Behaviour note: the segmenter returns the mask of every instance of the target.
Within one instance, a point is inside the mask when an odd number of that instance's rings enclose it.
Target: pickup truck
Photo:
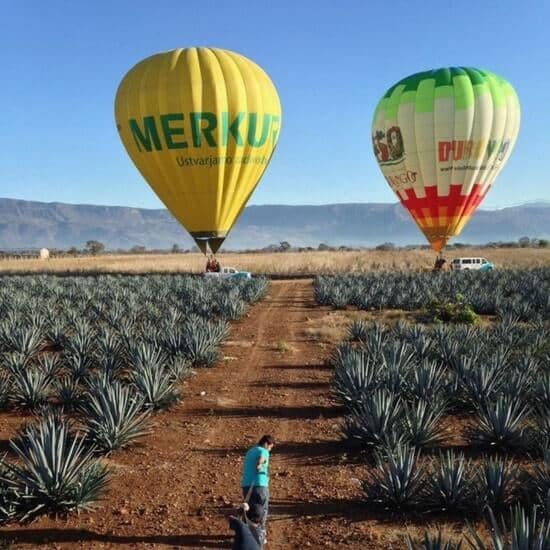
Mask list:
[[[246,271],[240,271],[235,268],[231,267],[223,267],[220,272],[204,272],[202,277],[209,279],[220,279],[218,278],[227,279],[251,279],[251,273]]]

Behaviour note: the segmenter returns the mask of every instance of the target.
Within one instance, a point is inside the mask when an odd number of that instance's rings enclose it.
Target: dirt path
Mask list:
[[[304,326],[327,315],[314,304],[311,281],[281,281],[273,283],[268,297],[252,308],[247,316],[233,325],[230,338],[223,347],[221,364],[210,370],[202,370],[184,385],[184,400],[171,411],[158,416],[153,434],[145,439],[140,447],[116,454],[110,461],[116,472],[109,495],[98,511],[65,520],[42,519],[29,526],[21,528],[8,527],[0,530],[0,536],[17,540],[16,547],[90,548],[229,548],[231,539],[225,518],[239,501],[239,480],[242,457],[246,449],[265,432],[274,435],[277,442],[271,465],[271,501],[267,548],[284,549],[304,547],[367,548],[369,536],[363,522],[354,523],[343,517],[353,515],[353,499],[357,493],[353,465],[342,468],[340,451],[337,447],[339,410],[331,404],[329,397],[330,370],[323,364],[330,349],[309,336]]]

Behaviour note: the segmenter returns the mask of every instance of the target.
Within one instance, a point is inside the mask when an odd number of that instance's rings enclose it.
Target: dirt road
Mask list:
[[[172,410],[157,417],[153,434],[144,439],[141,445],[116,454],[109,460],[115,472],[111,490],[98,511],[65,520],[42,519],[24,528],[9,526],[0,531],[0,536],[16,540],[16,547],[89,548],[230,548],[231,535],[225,518],[240,501],[239,480],[243,454],[263,433],[273,434],[277,442],[271,461],[271,501],[267,548],[284,549],[310,547],[367,548],[369,536],[364,522],[352,522],[358,490],[355,474],[360,477],[360,466],[341,465],[342,456],[337,444],[340,411],[331,403],[329,396],[330,369],[323,365],[330,349],[307,333],[305,327],[313,321],[321,322],[326,312],[314,305],[312,281],[282,281],[273,283],[268,296],[232,327],[231,336],[222,349],[223,360],[215,368],[200,371],[184,385],[182,402]]]

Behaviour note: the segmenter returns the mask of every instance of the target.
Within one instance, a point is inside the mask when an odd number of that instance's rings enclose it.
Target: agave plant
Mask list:
[[[526,443],[525,423],[530,410],[527,405],[523,404],[520,399],[501,395],[494,401],[487,402],[478,408],[477,426],[469,433],[473,442],[501,449],[516,449],[524,447]]]
[[[223,319],[228,319],[235,320],[240,318],[246,310],[246,302],[242,301],[239,297],[234,295],[222,295],[218,298],[217,305],[218,312]]]
[[[76,353],[68,353],[65,357],[65,365],[72,377],[79,381],[89,377],[94,367],[94,362],[91,355]]]
[[[537,441],[550,441],[550,403],[540,403],[535,406],[534,424],[535,434]]]
[[[482,509],[488,506],[493,510],[502,509],[509,501],[515,488],[516,483],[518,479],[518,468],[509,460],[497,456],[495,457],[486,457],[481,464],[476,477],[475,485],[476,489],[478,506]]]
[[[68,512],[92,508],[105,490],[109,477],[109,470],[92,457],[94,450],[87,447],[83,438],[70,433],[69,425],[53,416],[48,416],[38,424],[28,426],[22,430],[17,438],[11,441],[11,447],[19,459],[18,463],[3,462],[4,467],[10,475],[2,475],[0,481],[17,494],[23,495],[21,506],[16,512],[18,521],[27,521],[43,514]]]
[[[501,378],[499,376],[499,365],[495,360],[487,364],[481,364],[476,366],[472,366],[462,378],[462,382],[467,393],[470,399],[474,405],[483,405],[495,395],[499,388]]]
[[[445,403],[440,401],[429,403],[423,399],[405,406],[405,413],[403,419],[403,434],[406,440],[413,446],[418,448],[425,447],[432,447],[440,443],[444,438],[444,432],[440,427],[440,422],[445,410]]]
[[[87,393],[86,398],[79,408],[83,415],[83,425],[89,440],[103,453],[110,453],[115,450],[126,447],[139,438],[149,433],[148,427],[149,425],[148,412],[142,412],[144,401],[142,397],[137,395],[129,388],[123,386],[117,382],[106,382],[102,383],[95,382]]]
[[[433,474],[429,480],[427,489],[429,506],[433,511],[452,512],[458,512],[468,510],[474,502],[474,494],[472,481],[469,476],[470,465],[462,453],[457,455],[452,450],[448,450],[446,453],[442,454]]]
[[[438,398],[445,392],[445,370],[435,362],[423,361],[418,367],[411,369],[410,374],[407,379],[407,392],[411,398],[417,400],[421,399],[426,401]]]
[[[145,408],[158,410],[167,408],[171,406],[178,400],[180,395],[178,391],[175,387],[173,376],[169,369],[163,367],[155,363],[146,363],[131,371],[130,375],[130,379],[143,399],[143,404]]]
[[[95,350],[95,331],[92,325],[91,325],[86,321],[81,319],[77,319],[72,323],[74,332],[72,336],[68,338],[65,347],[68,353],[76,355],[91,356]]]
[[[525,477],[523,486],[524,500],[528,503],[539,508],[547,518],[550,518],[550,451],[546,450],[544,454],[544,458],[542,464],[535,464],[532,470]]]
[[[19,363],[14,361],[9,365],[13,382],[12,389],[13,391],[12,400],[18,407],[36,409],[45,404],[50,394],[51,386],[51,379],[43,370],[37,367],[31,367],[24,363]]]
[[[470,526],[470,536],[465,537],[472,550],[547,550],[550,546],[550,522],[538,519],[536,506],[527,511],[517,504],[510,512],[510,523],[509,528],[502,517],[500,526],[492,510],[488,510],[491,527],[491,546],[487,546],[475,531]]]
[[[347,337],[349,341],[356,342],[366,342],[369,332],[369,325],[364,320],[360,319],[355,319],[349,326],[347,330]]]
[[[0,371],[0,410],[8,406],[8,404],[12,395],[12,386],[13,382],[12,375],[8,372],[4,371]]]
[[[38,361],[38,365],[46,375],[48,377],[51,379],[55,378],[61,366],[60,363],[59,356],[54,354],[44,354],[39,357]]]
[[[534,391],[535,396],[535,400],[541,405],[545,407],[550,409],[550,372],[545,372],[537,379]],[[550,356],[549,358],[548,364],[550,364]]]
[[[372,504],[380,505],[386,509],[401,511],[415,507],[419,503],[425,487],[425,472],[418,459],[419,455],[417,450],[407,445],[398,445],[394,451],[383,456],[379,454],[376,466],[370,478],[362,483],[366,501]]]
[[[37,354],[43,347],[43,339],[39,329],[35,328],[26,328],[15,326],[7,336],[7,344],[10,351],[21,354],[28,358],[30,358]]]
[[[210,367],[217,361],[218,357],[217,343],[203,326],[194,324],[188,322],[183,327],[183,336],[185,343],[185,355],[195,366],[199,367],[203,366]]]
[[[373,361],[365,352],[361,351],[351,350],[348,354],[341,355],[335,365],[332,389],[333,394],[337,400],[351,410],[355,409],[377,386],[380,380],[380,366]]]
[[[83,390],[78,379],[70,376],[65,376],[62,378],[55,380],[54,384],[54,388],[58,403],[66,409],[74,409],[80,402],[83,394]]]
[[[462,546],[462,542],[444,541],[441,531],[436,534],[431,535],[426,532],[424,533],[424,537],[419,542],[415,542],[409,535],[406,540],[407,550],[461,550]]]
[[[345,419],[343,429],[344,436],[349,440],[360,444],[362,448],[367,449],[374,447],[383,448],[396,441],[395,435],[401,436],[399,428],[403,414],[401,401],[399,397],[385,390],[378,390],[368,396],[355,408],[353,413]]]
[[[170,374],[170,380],[176,383],[180,382],[187,378],[191,373],[191,367],[188,361],[184,357],[176,356],[167,362],[167,367]]]
[[[46,339],[49,344],[58,348],[62,348],[66,341],[66,331],[64,323],[58,318],[54,318],[49,321],[47,326],[46,335]]]

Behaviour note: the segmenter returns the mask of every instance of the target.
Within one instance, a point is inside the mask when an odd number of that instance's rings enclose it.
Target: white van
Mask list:
[[[489,271],[494,269],[494,265],[486,259],[477,257],[478,258],[456,258],[452,260],[451,265],[451,270],[472,270]]]

